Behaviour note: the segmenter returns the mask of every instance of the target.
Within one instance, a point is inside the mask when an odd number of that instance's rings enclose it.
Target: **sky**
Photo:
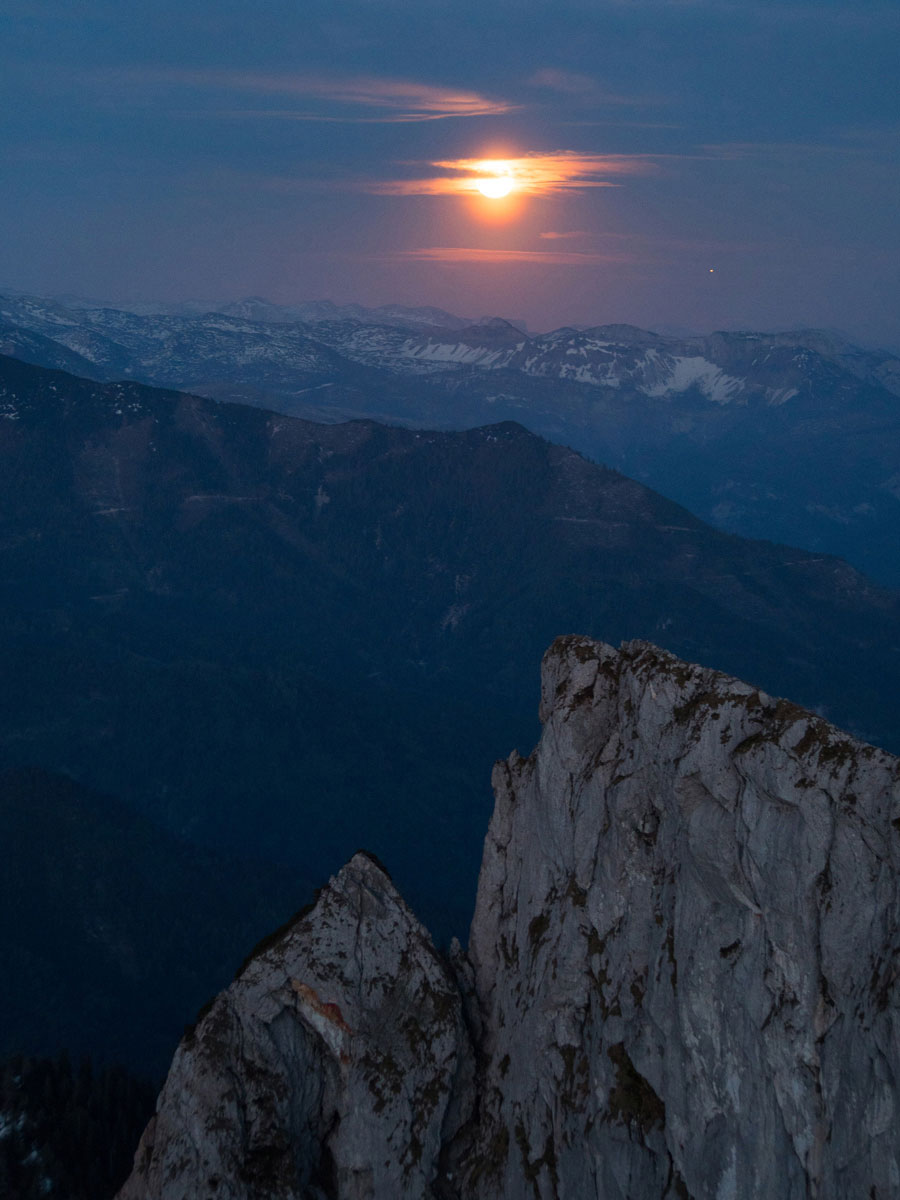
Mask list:
[[[723,0],[388,0],[182,0],[123,6],[120,0],[5,0],[0,9],[0,287],[46,295],[71,293],[124,304],[149,300],[230,300],[254,294],[282,304],[315,299],[439,306],[464,316],[507,315],[541,331],[566,324],[629,323],[662,330],[832,328],[872,345],[900,346],[900,6],[895,1]],[[477,184],[510,191],[493,200]]]

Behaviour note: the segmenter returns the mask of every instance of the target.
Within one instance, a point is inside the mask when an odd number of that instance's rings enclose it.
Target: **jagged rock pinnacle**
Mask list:
[[[421,1200],[436,1171],[438,1152],[461,1119],[451,1097],[471,1055],[461,1016],[461,999],[450,972],[384,872],[370,856],[358,853],[321,892],[314,906],[253,954],[229,989],[220,994],[179,1046],[154,1118],[139,1148],[133,1175],[120,1194],[121,1200],[276,1197],[285,1198],[390,1196]]]

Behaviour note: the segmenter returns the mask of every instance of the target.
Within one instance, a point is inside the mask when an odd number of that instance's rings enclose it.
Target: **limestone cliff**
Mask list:
[[[642,1198],[887,1197],[900,1193],[900,1037],[898,869],[900,865],[900,792],[897,760],[844,735],[815,716],[730,678],[689,665],[643,642],[618,650],[572,637],[554,644],[544,662],[541,745],[527,761],[515,755],[495,769],[496,806],[487,841],[470,944],[487,1064],[481,1082],[477,1153],[468,1148],[470,1193],[477,1196]]]
[[[562,638],[544,657],[541,744],[528,760],[515,755],[495,769],[496,806],[487,839],[468,953],[445,965],[378,867],[358,855],[323,892],[315,908],[251,962],[182,1044],[121,1200],[289,1197],[381,1200],[430,1195],[490,1200],[615,1200],[886,1199],[900,1192],[900,762],[845,735],[816,716],[721,674],[689,665],[644,642],[627,643],[619,651],[584,638]]]

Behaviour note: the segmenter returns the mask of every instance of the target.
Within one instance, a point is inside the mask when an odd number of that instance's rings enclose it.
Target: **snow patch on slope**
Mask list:
[[[405,351],[407,356],[417,361],[463,365],[476,365],[487,367],[502,365],[509,360],[511,353],[510,348],[492,349],[482,346],[471,346],[462,342],[453,344],[435,343],[430,340],[424,344],[410,343]],[[515,350],[522,349],[520,344]]]
[[[744,390],[746,382],[728,375],[719,367],[700,356],[693,357],[676,357],[671,360],[672,365],[668,376],[651,385],[641,388],[649,396],[661,396],[669,392],[682,393],[695,386],[709,399],[717,403],[726,404],[732,401],[737,394]]]

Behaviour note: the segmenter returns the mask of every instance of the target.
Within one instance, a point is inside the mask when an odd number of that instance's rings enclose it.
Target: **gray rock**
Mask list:
[[[471,1070],[471,1056],[456,983],[423,929],[398,895],[386,874],[366,855],[358,854],[323,890],[314,906],[261,948],[182,1041],[120,1200],[229,1200],[396,1197],[417,1200],[429,1195],[442,1142],[449,1140],[467,1114],[449,1102],[458,1076]]]
[[[323,892],[314,909],[261,951],[182,1043],[121,1200],[289,1197],[382,1200],[430,1196],[466,1200],[752,1200],[883,1200],[900,1195],[900,762],[796,707],[638,641],[614,648],[572,636],[554,642],[543,663],[541,743],[527,760],[515,753],[495,769],[496,806],[487,837],[468,955],[455,944],[445,964],[377,865],[358,855]]]

